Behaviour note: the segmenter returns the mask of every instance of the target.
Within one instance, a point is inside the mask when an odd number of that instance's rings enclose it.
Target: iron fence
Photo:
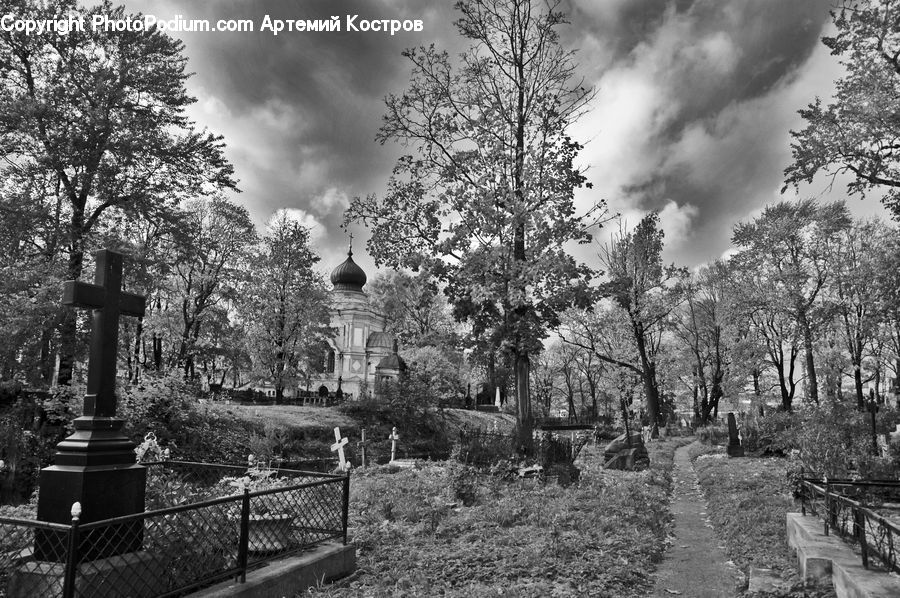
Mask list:
[[[338,540],[346,544],[350,477],[279,469],[276,487],[221,496],[224,478],[241,475],[247,468],[194,463],[166,462],[148,464],[148,510],[142,513],[81,524],[75,511],[71,526],[22,519],[0,518],[0,597],[15,598],[37,596],[81,597],[90,598],[181,596],[199,588],[232,578],[243,583],[247,572],[274,559],[297,553],[327,540]],[[37,534],[51,546],[49,561],[34,559],[33,542]],[[178,505],[187,494],[188,484],[194,492],[192,501]]]
[[[900,490],[900,482],[854,481],[846,480],[824,481],[805,479],[801,481],[800,501],[803,515],[809,512],[823,519],[825,536],[833,532],[851,543],[858,545],[863,566],[869,568],[871,557],[875,557],[888,569],[900,573],[900,556],[897,551],[900,540],[900,525],[873,510],[877,505],[850,498],[847,493],[852,494],[855,498],[880,497],[886,492],[892,495]]]

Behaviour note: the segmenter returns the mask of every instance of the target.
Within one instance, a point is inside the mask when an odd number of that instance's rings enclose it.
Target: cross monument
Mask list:
[[[330,446],[332,452],[337,452],[339,457],[339,468],[341,472],[348,472],[350,468],[349,464],[346,460],[344,452],[344,448],[349,442],[346,436],[342,438],[339,427],[334,427],[334,433],[336,442]]]
[[[37,519],[59,523],[70,523],[72,503],[79,502],[82,507],[81,523],[85,523],[143,512],[146,477],[146,468],[135,463],[134,443],[122,433],[123,420],[116,418],[116,371],[119,320],[122,315],[141,317],[145,314],[145,298],[122,291],[123,255],[109,249],[95,252],[96,271],[94,284],[69,280],[63,284],[63,305],[93,309],[87,385],[82,416],[74,421],[75,432],[58,444],[54,464],[41,470]],[[122,539],[117,544],[100,542],[90,548],[82,559],[91,560],[138,550],[143,542],[143,527],[139,521],[120,525],[116,532]],[[57,560],[57,540],[50,531],[37,530],[35,540],[35,557],[39,560]],[[109,534],[111,530],[100,529],[95,531]]]

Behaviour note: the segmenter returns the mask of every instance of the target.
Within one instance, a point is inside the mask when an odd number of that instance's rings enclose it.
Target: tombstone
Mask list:
[[[726,450],[729,457],[744,457],[745,455],[743,446],[741,444],[734,414],[735,413],[729,412],[727,417],[729,436],[729,443]]]
[[[331,452],[338,452],[339,461],[338,470],[342,473],[349,473],[350,463],[345,459],[344,448],[349,442],[346,436],[342,438],[339,427],[334,427],[335,443],[331,445]]]
[[[388,438],[391,442],[391,461],[395,461],[396,457],[396,452],[397,442],[400,438],[396,427],[393,427],[392,431]]]
[[[82,416],[74,420],[75,432],[58,444],[54,464],[41,470],[37,516],[39,520],[69,525],[76,517],[82,524],[144,512],[146,469],[135,462],[134,444],[122,432],[123,420],[116,417],[116,371],[119,319],[122,315],[142,317],[145,311],[145,298],[121,290],[123,255],[109,250],[95,252],[96,271],[94,284],[68,280],[63,287],[63,304],[93,309],[87,385]],[[81,563],[95,562],[84,566],[95,571],[106,570],[107,579],[118,577],[160,579],[163,572],[151,556],[142,551],[144,527],[142,519],[82,532],[79,554]],[[42,529],[35,529],[34,562],[25,563],[10,579],[10,597],[28,596],[36,583],[53,584],[61,575],[59,565],[47,565],[66,561],[66,533]],[[150,582],[147,592],[155,592]]]
[[[629,434],[621,434],[606,446],[604,450],[604,467],[608,469],[639,470],[644,469],[649,466],[649,456],[640,432],[634,432]]]

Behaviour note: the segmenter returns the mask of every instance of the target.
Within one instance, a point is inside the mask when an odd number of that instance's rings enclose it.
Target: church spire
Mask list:
[[[353,254],[352,249],[353,236],[352,232],[348,232],[349,240],[348,257],[352,257]]]

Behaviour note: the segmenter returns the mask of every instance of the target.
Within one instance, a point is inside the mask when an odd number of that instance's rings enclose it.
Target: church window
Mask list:
[[[326,370],[327,373],[334,373],[335,369],[335,352],[332,350],[330,350],[327,355]]]

